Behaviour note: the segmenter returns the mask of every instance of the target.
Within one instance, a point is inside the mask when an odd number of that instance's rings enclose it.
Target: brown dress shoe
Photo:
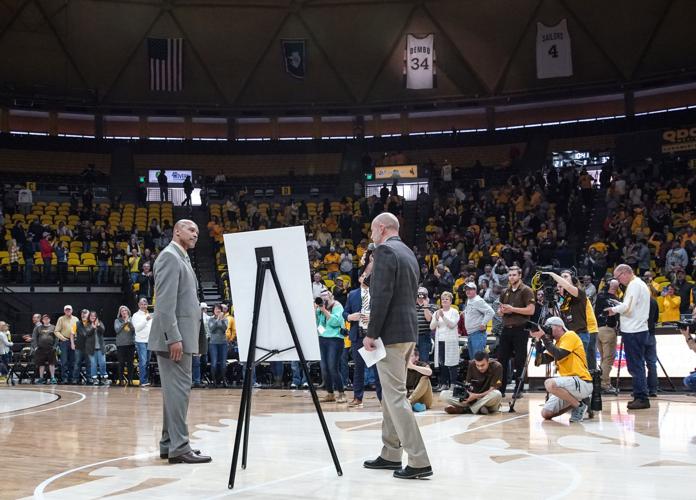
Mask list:
[[[178,464],[182,463],[191,464],[197,464],[208,463],[212,461],[211,456],[197,455],[192,451],[190,451],[184,454],[174,457],[169,457],[168,462],[171,464]]]
[[[465,409],[461,407],[450,405],[445,408],[445,412],[449,414],[463,414],[465,413]]]

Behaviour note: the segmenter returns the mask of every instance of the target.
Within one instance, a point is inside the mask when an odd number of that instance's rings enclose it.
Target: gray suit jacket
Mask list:
[[[417,341],[417,320],[416,303],[419,273],[419,266],[413,253],[396,235],[375,248],[373,270],[370,279],[370,317],[367,336],[374,338],[382,338],[385,345]]]
[[[200,305],[197,293],[197,279],[191,266],[182,250],[173,242],[161,251],[154,264],[155,292],[155,312],[152,322],[148,345],[149,350],[160,352],[168,351],[168,345],[182,340],[184,353],[198,354],[198,343],[201,320]]]

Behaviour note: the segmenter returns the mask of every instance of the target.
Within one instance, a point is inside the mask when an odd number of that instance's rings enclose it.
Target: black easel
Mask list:
[[[246,469],[252,393],[252,374],[256,365],[267,360],[273,356],[292,349],[296,349],[299,357],[301,369],[309,382],[309,389],[338,475],[342,477],[342,471],[315,389],[311,382],[308,367],[275,269],[272,247],[260,247],[255,249],[257,265],[253,316],[250,341],[249,346],[239,413],[237,424],[234,449],[228,485],[229,490],[234,487],[237,466],[242,435],[244,429],[242,461],[242,469]],[[293,341],[293,346],[280,350],[270,350],[256,345],[260,310],[266,271],[270,271]],[[266,352],[261,358],[255,361],[257,348]]]

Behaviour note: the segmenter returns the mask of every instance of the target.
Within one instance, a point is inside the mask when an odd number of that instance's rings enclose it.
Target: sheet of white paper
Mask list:
[[[317,330],[320,335],[324,333],[325,329],[322,325],[318,325]]]
[[[375,342],[376,349],[373,351],[368,351],[363,347],[359,349],[359,353],[363,358],[367,367],[371,367],[380,360],[386,357],[386,350],[382,340],[379,337]]]

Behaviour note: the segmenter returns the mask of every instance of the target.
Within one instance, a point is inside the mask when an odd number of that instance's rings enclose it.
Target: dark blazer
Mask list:
[[[348,315],[354,313],[360,313],[362,305],[361,294],[361,288],[357,288],[349,292],[343,314],[344,320],[348,321]],[[359,321],[351,321],[350,324],[349,337],[352,343],[355,343],[359,341]]]
[[[374,252],[374,261],[370,284],[370,318],[367,336],[374,338],[382,338],[385,345],[417,341],[417,321],[416,302],[419,274],[419,267],[414,254],[397,236],[393,236],[382,244],[377,246]]]

